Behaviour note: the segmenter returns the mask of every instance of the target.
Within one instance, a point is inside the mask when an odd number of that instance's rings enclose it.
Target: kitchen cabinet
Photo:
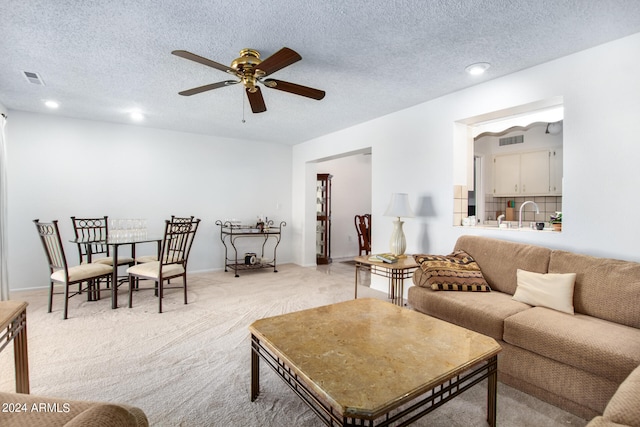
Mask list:
[[[551,150],[540,150],[538,151],[497,155],[493,159],[494,170],[493,177],[493,196],[529,196],[550,195],[550,162]]]
[[[526,153],[522,153],[520,159],[520,165],[521,173],[520,177],[521,183],[521,195],[545,195],[550,193],[549,188],[550,152],[548,149],[543,151],[539,151]]]
[[[563,162],[563,150],[560,148],[556,149],[552,149],[550,159],[550,194],[559,196],[562,195]]]
[[[509,196],[515,194],[519,194],[520,178],[520,154],[511,154],[507,155],[499,155],[494,157],[493,162],[494,167],[493,182],[494,182],[493,191],[494,196]]]
[[[318,265],[331,263],[330,251],[331,249],[330,243],[331,237],[331,183],[332,175],[328,174],[317,174],[317,179],[316,186],[317,192],[316,197],[317,211],[316,234],[316,260]]]

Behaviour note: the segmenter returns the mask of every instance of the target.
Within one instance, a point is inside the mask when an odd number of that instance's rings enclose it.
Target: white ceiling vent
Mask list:
[[[508,145],[519,144],[524,142],[524,135],[520,135],[516,136],[500,138],[499,141],[499,146],[504,146]]]
[[[30,83],[45,86],[44,82],[38,73],[37,73],[25,71],[23,73],[25,77]]]

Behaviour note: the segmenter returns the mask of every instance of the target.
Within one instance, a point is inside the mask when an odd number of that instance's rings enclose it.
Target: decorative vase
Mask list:
[[[398,256],[403,255],[406,249],[406,239],[403,230],[403,226],[404,222],[399,218],[393,222],[394,226],[390,241],[390,252],[394,255]]]
[[[562,223],[553,223],[552,226],[554,231],[562,231]]]

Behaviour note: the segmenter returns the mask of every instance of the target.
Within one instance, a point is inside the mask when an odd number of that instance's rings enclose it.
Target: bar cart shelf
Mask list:
[[[225,249],[225,273],[230,268],[234,271],[235,277],[239,277],[238,271],[247,270],[253,270],[267,268],[273,268],[273,272],[277,272],[276,256],[277,250],[281,237],[282,228],[286,226],[286,221],[281,221],[277,227],[272,220],[267,221],[262,228],[251,226],[234,224],[230,221],[225,221],[217,220],[215,224],[220,227],[220,238]],[[247,262],[243,253],[239,260],[236,244],[236,240],[242,238],[246,238],[261,239],[261,247],[259,259],[254,263]],[[269,260],[265,260],[265,248],[267,241],[271,238],[275,240],[275,245],[273,249],[273,258]]]

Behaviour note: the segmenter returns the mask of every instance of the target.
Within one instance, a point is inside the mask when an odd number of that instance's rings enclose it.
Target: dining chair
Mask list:
[[[143,255],[135,258],[135,264],[151,262],[158,260],[158,255]],[[194,221],[194,216],[186,217],[177,217],[174,215],[172,215],[170,221],[172,223],[185,223]]]
[[[177,217],[174,215],[172,215],[170,221],[173,223],[182,223],[191,222],[194,220],[194,216],[186,217]]]
[[[73,215],[71,218],[77,242],[80,264],[87,263],[99,263],[108,265],[112,267],[114,262],[113,258],[110,254],[110,248],[106,243],[109,237],[108,220],[108,216],[93,218],[77,218]],[[134,265],[134,259],[131,257],[118,257],[116,268],[120,266],[130,266]],[[106,287],[109,288],[111,280],[106,280]],[[119,279],[120,284],[125,279]],[[101,286],[98,280],[97,286]],[[83,242],[92,242],[90,243],[81,243]]]
[[[32,220],[35,224],[46,254],[50,271],[50,285],[49,290],[48,313],[52,312],[52,307],[55,284],[60,284],[64,286],[64,293],[65,299],[64,306],[63,319],[68,319],[68,300],[75,295],[81,293],[83,283],[88,283],[84,289],[88,291],[90,299],[97,297],[99,300],[99,286],[97,289],[94,282],[102,278],[108,280],[112,273],[112,267],[106,264],[96,263],[87,263],[76,266],[69,267],[66,258],[59,231],[57,220],[47,223],[40,222],[39,219]],[[70,294],[69,290],[70,286],[75,284],[79,284],[79,290]]]
[[[142,279],[152,280],[155,284],[153,288],[158,299],[158,312],[162,314],[162,300],[165,288],[164,282],[177,277],[182,277],[182,286],[184,294],[184,304],[187,304],[187,261],[200,219],[193,219],[188,222],[173,222],[166,219],[164,235],[161,245],[159,260],[138,264],[127,269],[129,277],[129,309],[132,305],[134,288],[137,291],[146,290],[139,286],[138,281]]]
[[[77,218],[73,215],[71,218],[76,238],[80,260],[80,264],[87,263],[101,263],[113,266],[114,261],[110,253],[109,247],[106,243],[109,237],[108,228],[108,216],[96,218]],[[131,266],[134,264],[134,259],[130,257],[118,257],[117,265],[122,266],[126,265]],[[83,242],[92,242],[90,243],[81,243]]]
[[[354,220],[358,236],[359,251],[359,255],[362,255],[363,250],[367,256],[371,251],[371,214],[365,214],[363,215],[355,215]]]

